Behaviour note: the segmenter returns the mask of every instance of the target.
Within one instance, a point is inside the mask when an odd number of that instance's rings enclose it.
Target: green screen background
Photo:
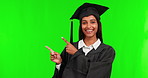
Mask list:
[[[49,60],[49,52],[44,46],[48,46],[57,52],[61,53],[66,44],[64,42],[60,37],[65,37],[69,42],[70,32],[70,21],[69,19],[78,7],[85,2],[88,2],[108,6],[110,9],[101,16],[101,20],[103,28],[103,35],[104,43],[112,46],[116,51],[116,57],[114,61],[113,66],[111,78],[148,78],[148,47],[148,0],[1,0],[0,3],[0,78],[51,78],[53,74],[55,66],[55,63]],[[78,20],[74,20],[74,41],[78,41],[78,32],[79,22]]]

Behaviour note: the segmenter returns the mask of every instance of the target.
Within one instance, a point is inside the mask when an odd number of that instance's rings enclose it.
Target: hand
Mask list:
[[[72,44],[62,37],[62,38],[66,43],[67,44],[66,47],[66,52],[72,55],[73,55],[79,50],[75,48]]]
[[[55,52],[50,48],[47,46],[45,47],[52,52],[49,54],[51,55],[50,58],[50,60],[58,64],[61,64],[62,60],[62,59],[59,53]]]

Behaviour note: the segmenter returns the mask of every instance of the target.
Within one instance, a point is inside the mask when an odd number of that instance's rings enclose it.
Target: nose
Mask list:
[[[90,28],[91,26],[91,24],[89,22],[87,25],[87,28]]]

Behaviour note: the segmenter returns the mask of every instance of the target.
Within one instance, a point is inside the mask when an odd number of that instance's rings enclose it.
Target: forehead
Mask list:
[[[94,15],[88,15],[90,16],[83,17],[82,20],[87,20],[96,19]]]

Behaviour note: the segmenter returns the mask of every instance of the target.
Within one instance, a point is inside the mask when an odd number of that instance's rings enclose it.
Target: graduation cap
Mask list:
[[[73,43],[73,20],[71,19],[76,19],[80,20],[84,17],[86,16],[93,15],[95,16],[97,20],[100,20],[100,16],[108,9],[110,8],[103,6],[95,4],[87,3],[85,3],[79,7],[75,12],[70,19],[71,21],[71,30],[70,39],[70,43]],[[102,31],[101,33],[101,39],[100,39],[103,43],[102,36]],[[80,38],[80,35],[79,36]]]

